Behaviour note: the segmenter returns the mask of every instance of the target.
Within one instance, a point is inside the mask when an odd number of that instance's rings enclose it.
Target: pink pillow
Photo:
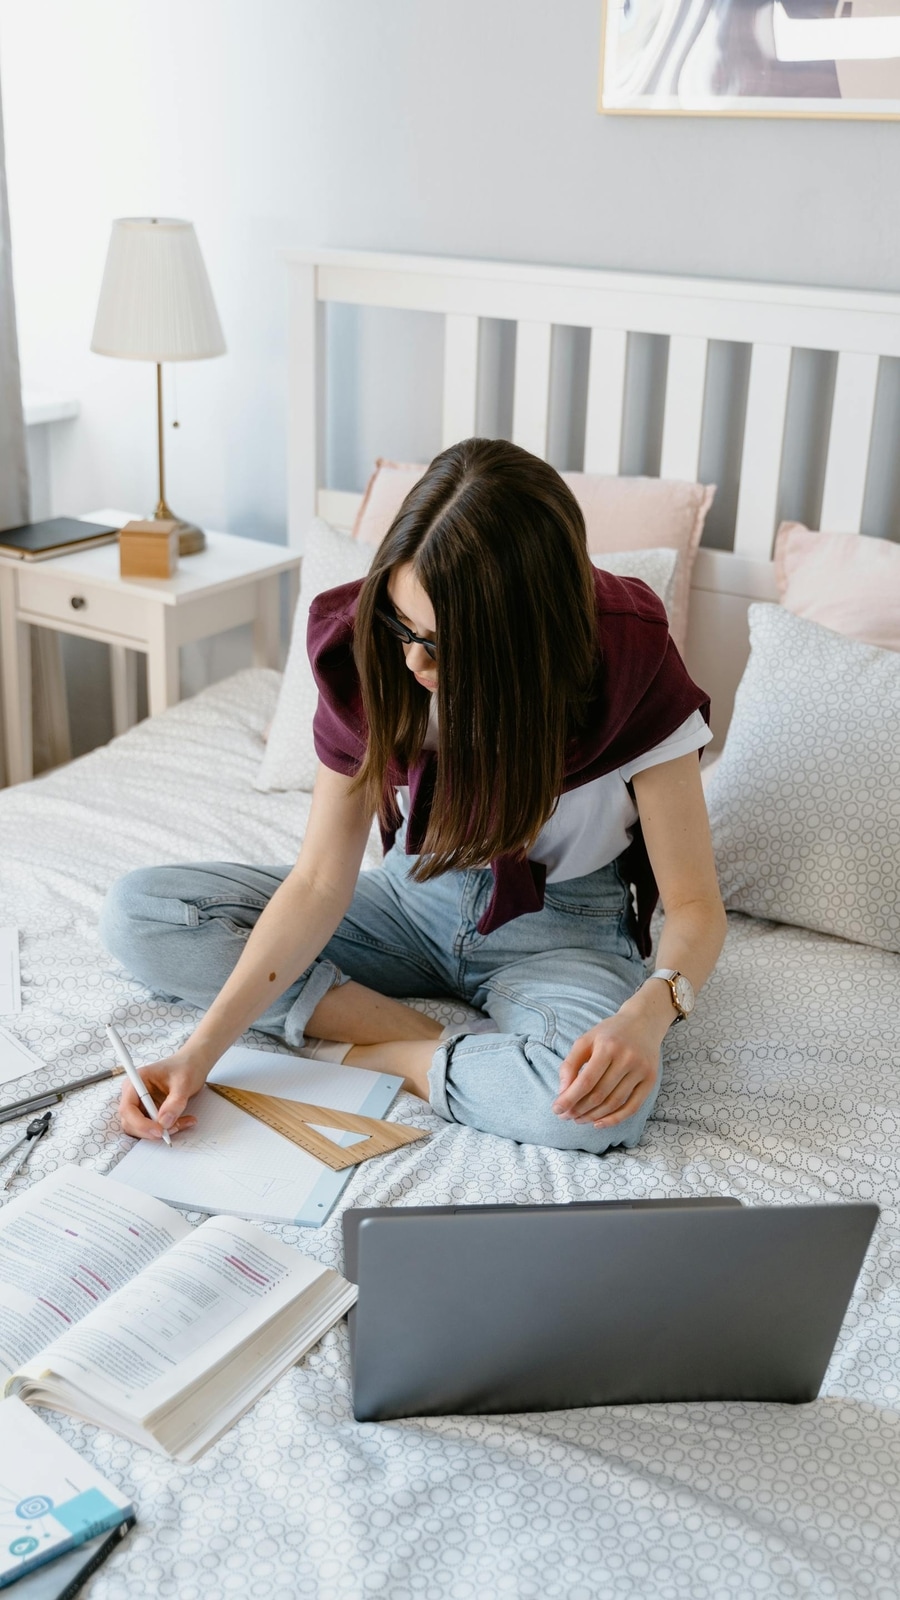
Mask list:
[[[641,477],[612,477],[566,471],[562,475],[578,501],[585,518],[589,551],[594,556],[610,552],[674,547],[678,553],[670,620],[671,633],[679,649],[683,649],[686,634],[691,571],[705,520],[715,492],[714,486]],[[380,544],[409,490],[428,468],[422,464],[398,463],[379,459],[367,486],[353,527],[353,536],[367,543]]]
[[[686,641],[691,572],[707,515],[715,494],[715,486],[645,477],[614,477],[565,471],[562,475],[578,501],[585,519],[589,552],[595,557],[605,551],[625,551],[662,547],[676,549],[678,553],[670,614],[670,634],[681,651]]]
[[[860,641],[886,649],[900,651],[900,546],[892,541],[850,533],[829,533],[814,531],[798,523],[783,523],[777,533],[774,555],[777,582],[782,605],[792,613]]]
[[[352,537],[373,546],[380,545],[406,496],[427,470],[427,464],[405,464],[377,458],[357,512],[352,531]]]

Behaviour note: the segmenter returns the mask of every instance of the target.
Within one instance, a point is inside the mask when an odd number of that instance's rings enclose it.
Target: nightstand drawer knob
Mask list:
[[[79,610],[87,608],[87,600],[84,596],[78,595],[71,596],[70,604],[72,609]]]

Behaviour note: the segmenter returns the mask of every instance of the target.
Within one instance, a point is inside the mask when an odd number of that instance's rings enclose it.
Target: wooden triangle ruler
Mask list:
[[[335,1170],[343,1170],[379,1155],[429,1137],[427,1131],[316,1105],[300,1102],[210,1082],[208,1087]],[[365,1141],[346,1148],[337,1145],[311,1124],[367,1135]]]

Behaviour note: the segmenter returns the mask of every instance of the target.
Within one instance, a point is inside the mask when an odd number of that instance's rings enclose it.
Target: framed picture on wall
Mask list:
[[[612,113],[691,114],[874,118],[900,118],[900,0],[604,0],[599,110]]]

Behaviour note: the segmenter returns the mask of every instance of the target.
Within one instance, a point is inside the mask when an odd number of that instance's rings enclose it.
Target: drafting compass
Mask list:
[[[19,1138],[11,1142],[0,1154],[0,1164],[6,1161],[17,1150],[24,1145],[24,1150],[15,1164],[7,1173],[0,1187],[5,1190],[16,1175],[23,1169],[40,1140],[48,1131],[52,1113],[48,1110],[31,1120]]]

